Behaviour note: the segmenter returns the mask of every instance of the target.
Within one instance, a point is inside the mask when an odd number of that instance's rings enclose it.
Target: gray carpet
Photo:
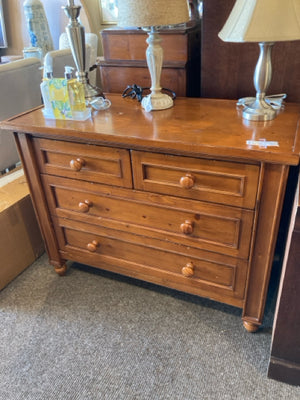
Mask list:
[[[49,265],[45,255],[38,260],[0,293],[0,400],[156,400],[279,399],[300,400],[300,388],[268,379],[267,374],[274,303],[272,296],[267,308],[264,326],[257,334],[248,334],[242,326],[240,310],[196,297],[130,279],[74,264],[65,278],[58,277]]]

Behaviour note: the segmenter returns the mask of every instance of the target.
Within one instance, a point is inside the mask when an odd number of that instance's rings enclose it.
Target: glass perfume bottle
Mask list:
[[[70,105],[73,117],[79,120],[81,116],[85,115],[86,109],[85,94],[83,84],[73,77],[73,67],[65,66],[65,77],[67,81],[67,85],[69,97]]]

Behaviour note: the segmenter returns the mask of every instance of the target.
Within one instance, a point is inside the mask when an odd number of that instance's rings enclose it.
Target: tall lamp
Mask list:
[[[142,99],[142,106],[146,111],[166,109],[172,107],[173,101],[171,97],[161,92],[160,79],[163,62],[163,50],[161,46],[161,39],[159,33],[160,26],[173,25],[183,23],[189,20],[189,12],[187,0],[123,0],[118,2],[118,25],[122,27],[139,27],[148,28],[148,40],[147,38],[148,47],[146,51],[146,57],[151,79],[151,93]]]
[[[223,28],[219,33],[219,37],[224,41],[231,42],[259,42],[260,53],[254,74],[254,86],[256,90],[256,98],[244,99],[244,103],[243,118],[250,120],[271,120],[275,118],[277,111],[266,98],[266,92],[271,81],[272,74],[271,53],[274,42],[281,41],[300,40],[300,0],[237,0]]]
[[[66,28],[67,35],[70,43],[71,50],[73,57],[77,70],[76,74],[77,80],[81,82],[84,88],[86,101],[90,103],[94,102],[100,97],[104,97],[102,90],[94,86],[89,83],[88,74],[86,71],[86,64],[85,41],[85,29],[78,20],[80,12],[81,6],[77,6],[74,4],[74,0],[68,0],[68,5],[63,7],[65,13],[69,19],[69,22]]]

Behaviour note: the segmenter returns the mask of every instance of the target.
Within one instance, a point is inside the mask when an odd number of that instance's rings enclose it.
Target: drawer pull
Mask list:
[[[185,222],[180,225],[180,228],[181,232],[187,235],[192,234],[193,232],[193,226],[194,226],[192,221],[188,220],[185,221]]]
[[[87,213],[93,205],[93,203],[91,201],[87,200],[83,201],[85,202],[80,202],[78,205],[80,211],[84,213]]]
[[[78,171],[80,171],[85,164],[85,160],[81,158],[74,159],[73,158],[70,162],[70,166],[73,170]]]
[[[87,244],[87,249],[91,252],[95,252],[99,246],[100,245],[98,241],[94,240],[92,242]]]
[[[192,262],[187,263],[184,267],[183,267],[181,271],[184,276],[187,277],[192,277],[194,274],[194,266]]]
[[[195,182],[195,178],[190,174],[186,174],[186,175],[180,178],[180,185],[182,188],[189,189],[193,187]]]

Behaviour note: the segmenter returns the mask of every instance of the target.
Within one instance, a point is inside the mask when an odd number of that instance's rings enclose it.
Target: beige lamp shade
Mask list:
[[[189,20],[189,12],[187,0],[120,0],[118,3],[118,25],[124,27],[143,27],[156,26],[171,25],[183,23]]]
[[[219,37],[224,41],[233,42],[272,42],[298,40],[300,39],[300,0],[237,0],[223,28],[219,33]]]

